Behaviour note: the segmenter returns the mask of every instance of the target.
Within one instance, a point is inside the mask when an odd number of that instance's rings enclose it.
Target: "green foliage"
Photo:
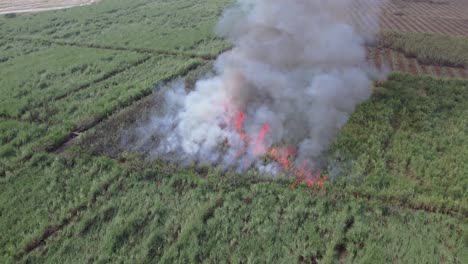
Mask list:
[[[58,223],[72,209],[86,202],[93,185],[99,184],[100,181],[119,172],[116,162],[105,158],[97,158],[91,159],[83,156],[78,159],[69,159],[53,155],[39,154],[24,164],[8,178],[0,182],[0,195],[1,199],[0,208],[0,231],[2,235],[0,239],[0,262],[5,263],[2,259],[11,257],[20,252],[27,243],[36,238],[53,223]]]
[[[36,43],[37,51],[30,52],[30,43],[26,43],[23,50],[20,42],[16,42],[15,50],[22,54],[10,59],[0,67],[0,73],[3,77],[0,81],[0,115],[5,115],[27,121],[42,121],[52,114],[48,103],[55,98],[64,96],[92,82],[130,65],[143,58],[143,55],[134,53],[71,47],[55,46],[42,47]],[[37,107],[43,105],[47,111],[39,112],[35,111]],[[7,50],[6,55],[13,53]]]
[[[146,48],[158,50],[185,51],[191,51],[202,54],[216,55],[227,46],[226,42],[217,39],[213,32],[216,21],[226,6],[232,2],[231,0],[212,1],[208,0],[182,0],[174,1],[160,0],[156,1],[148,0],[135,0],[130,2],[123,0],[114,0],[76,8],[44,13],[37,15],[21,15],[21,19],[9,20],[2,29],[6,36],[13,37],[23,36],[30,37],[45,37],[49,39],[69,41],[75,43],[97,44],[133,48]]]
[[[192,88],[196,80],[213,66],[207,59],[229,46],[212,33],[216,19],[231,1],[187,0],[172,1],[166,0],[105,0],[94,5],[44,13],[19,15],[14,18],[0,17],[0,196],[0,263],[190,263],[194,262],[369,263],[467,263],[468,185],[467,118],[468,81],[435,79],[396,74],[382,87],[377,88],[372,99],[360,106],[328,154],[330,182],[324,190],[312,190],[301,185],[291,190],[289,180],[264,177],[253,171],[241,175],[211,167],[180,168],[175,164],[151,162],[119,148],[122,132],[148,117],[161,95],[147,96],[161,83],[186,75],[186,86]],[[465,66],[466,46],[462,39],[446,39],[439,36],[391,34],[382,39],[381,45],[399,49],[426,62]],[[52,152],[77,135],[78,144],[58,153]]]
[[[335,165],[337,169],[341,169],[346,178],[360,177],[362,182],[361,187],[373,192],[388,193],[396,197],[414,196],[435,197],[446,206],[460,206],[456,201],[468,201],[468,179],[464,176],[468,174],[468,149],[464,146],[468,145],[468,123],[465,117],[468,113],[468,82],[463,80],[444,80],[427,77],[415,77],[395,73],[384,86],[376,90],[372,99],[361,106],[351,118],[349,123],[341,132],[340,136],[333,149],[331,156],[343,160]],[[345,167],[348,162],[352,164],[349,168]],[[462,207],[466,210],[466,202]]]
[[[0,98],[0,116],[6,117],[6,121],[0,120],[0,129],[5,130],[0,148],[0,159],[14,159],[24,157],[31,153],[33,146],[49,149],[61,144],[69,138],[71,133],[85,130],[114,112],[149,94],[158,83],[184,74],[201,63],[200,59],[189,59],[179,56],[151,56],[132,52],[58,46],[53,45],[49,47],[41,47],[26,55],[18,55],[7,62],[0,69],[0,73],[5,76],[0,82],[1,91]],[[21,131],[17,128],[19,126],[28,128]],[[25,48],[29,51],[29,42]]]
[[[49,238],[48,243],[25,257],[25,262],[41,263],[46,262],[86,263],[126,262],[143,263],[242,262],[282,262],[363,262],[368,263],[397,262],[406,263],[410,262],[439,263],[445,261],[462,264],[466,242],[463,236],[467,226],[462,221],[444,215],[398,208],[386,203],[343,196],[340,188],[332,188],[325,192],[312,191],[305,188],[290,189],[280,182],[264,181],[236,186],[232,181],[239,181],[239,175],[220,177],[216,171],[210,168],[204,177],[188,170],[170,169],[164,164],[143,165],[139,159],[133,159],[122,165],[111,163],[102,169],[101,175],[110,175],[111,180],[100,180],[107,182],[96,197],[80,215],[79,219],[63,228],[58,235]],[[111,168],[122,173],[105,174]],[[89,160],[75,167],[98,162]]]

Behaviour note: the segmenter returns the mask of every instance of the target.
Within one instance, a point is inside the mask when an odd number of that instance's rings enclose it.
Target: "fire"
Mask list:
[[[264,145],[265,146],[264,142],[266,135],[269,131],[270,129],[270,125],[266,123],[267,124],[263,124],[260,132],[258,136],[257,141],[255,147],[255,154],[260,155],[262,155],[266,153]]]
[[[246,140],[247,138],[245,132],[243,132],[243,126],[245,119],[245,113],[241,111],[234,119],[236,131],[238,132],[241,138],[241,139]]]
[[[281,167],[284,172],[295,176],[296,182],[291,185],[293,187],[297,184],[305,183],[309,187],[316,187],[323,188],[327,178],[326,176],[322,176],[319,170],[313,172],[307,168],[307,161],[303,161],[299,169],[295,167],[294,162],[297,157],[297,152],[294,146],[280,148],[272,147],[266,150],[265,143],[265,139],[271,128],[270,124],[266,123],[263,124],[257,136],[250,136],[245,133],[243,129],[246,116],[244,112],[240,111],[233,119],[233,126],[247,146],[249,146],[251,139],[256,138],[254,145],[254,153],[259,156],[265,156],[272,159],[274,161]]]

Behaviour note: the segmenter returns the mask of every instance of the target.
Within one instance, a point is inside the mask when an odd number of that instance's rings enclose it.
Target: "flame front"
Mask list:
[[[265,142],[267,136],[271,129],[271,125],[267,123],[262,124],[260,131],[255,135],[247,135],[244,131],[244,124],[246,117],[245,111],[239,111],[232,120],[235,129],[247,147],[253,147],[254,154],[257,156],[264,156],[269,158],[278,164],[282,171],[295,177],[295,183],[292,184],[293,188],[297,184],[305,183],[309,187],[316,187],[323,188],[327,178],[326,176],[322,176],[319,170],[313,171],[308,168],[306,160],[302,161],[301,166],[298,168],[294,165],[297,158],[297,152],[295,146],[283,147],[275,147],[267,148]],[[242,153],[240,150],[239,155]],[[254,141],[250,139],[256,139]],[[225,143],[229,145],[229,142]]]

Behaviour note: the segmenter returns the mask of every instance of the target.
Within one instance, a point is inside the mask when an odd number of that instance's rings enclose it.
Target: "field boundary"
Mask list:
[[[87,48],[99,49],[119,51],[127,51],[148,54],[168,55],[173,56],[181,56],[189,58],[196,58],[205,60],[210,61],[216,59],[219,55],[225,51],[225,49],[218,54],[214,55],[203,54],[199,54],[187,52],[154,49],[144,48],[139,48],[125,47],[109,45],[104,45],[92,43],[85,43],[71,42],[59,40],[52,40],[40,38],[26,37],[15,37],[11,40],[24,41],[31,41],[49,44],[54,44],[64,46]]]
[[[0,15],[13,14],[34,13],[48,11],[52,11],[66,9],[75,7],[79,7],[91,5],[96,3],[100,0],[86,0],[88,1],[83,1],[83,3],[79,3],[72,5],[61,5],[57,6],[41,7],[27,7],[23,8],[19,7],[13,7],[14,9],[8,10],[8,7],[4,8],[5,9],[0,9]]]
[[[10,121],[15,122],[26,124],[33,124],[38,125],[42,125],[45,123],[37,121],[33,120],[27,120],[16,117],[8,116],[10,115],[0,114],[0,122],[6,122]]]
[[[87,204],[83,204],[79,206],[70,210],[67,216],[61,220],[59,224],[50,225],[43,231],[41,235],[27,243],[28,244],[13,257],[17,260],[19,260],[29,253],[45,244],[47,239],[53,236],[71,223],[76,221],[79,217],[80,212],[88,209]]]
[[[73,94],[80,91],[88,88],[91,86],[107,80],[119,74],[129,70],[130,69],[138,66],[146,62],[152,58],[149,56],[141,59],[131,64],[124,67],[107,73],[103,76],[97,79],[93,80],[74,89],[64,94],[53,97],[51,100],[58,101],[64,99]]]
[[[396,49],[376,47],[367,47],[368,61],[378,68],[389,67],[392,71],[406,73],[419,76],[430,76],[434,78],[459,78],[464,79],[468,78],[468,68],[445,66],[434,64],[428,64],[421,62],[416,58]]]
[[[80,218],[80,213],[85,211],[89,209],[95,205],[98,197],[104,195],[108,191],[109,187],[122,176],[118,173],[117,176],[112,177],[108,180],[101,183],[99,190],[97,192],[93,193],[91,199],[88,199],[76,207],[70,209],[65,217],[58,223],[47,226],[40,235],[33,239],[29,242],[21,249],[14,256],[15,260],[20,260],[26,255],[39,248],[43,246],[49,238],[57,234],[66,227],[75,222]]]
[[[457,208],[443,208],[439,205],[432,206],[418,201],[413,199],[402,199],[396,196],[376,195],[364,192],[365,191],[355,191],[353,192],[345,192],[345,195],[349,195],[354,197],[357,199],[363,199],[369,201],[376,200],[389,205],[396,207],[400,209],[409,209],[417,211],[423,211],[429,213],[440,214],[449,216],[460,220],[464,219],[468,217],[468,208],[465,206],[460,206]],[[420,196],[426,198],[428,196]]]

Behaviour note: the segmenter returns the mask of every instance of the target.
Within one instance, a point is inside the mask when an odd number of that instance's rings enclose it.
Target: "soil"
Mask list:
[[[380,18],[380,27],[383,29],[388,29],[406,32],[418,32],[437,33],[455,36],[468,36],[468,0],[387,0],[383,6]],[[361,11],[359,17],[358,23],[365,24],[367,12],[362,12],[369,9],[369,6],[365,4],[367,0],[355,0],[353,7],[356,11]]]
[[[0,14],[17,13],[26,13],[53,10],[63,9],[78,6],[89,5],[98,1],[96,0],[0,0]]]
[[[403,53],[389,49],[372,48],[368,48],[368,60],[379,68],[386,67],[390,68],[392,71],[396,71],[408,73],[416,75],[429,75],[441,77],[458,78],[468,78],[468,69],[465,68],[449,67],[433,65],[426,65],[419,62],[414,58],[410,58],[406,57]]]

